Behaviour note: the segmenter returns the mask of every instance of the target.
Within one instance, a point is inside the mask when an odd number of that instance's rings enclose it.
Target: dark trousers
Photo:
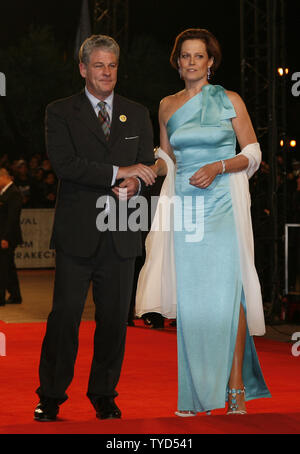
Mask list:
[[[93,297],[95,305],[95,315],[96,327],[94,335],[94,353],[91,368],[87,394],[93,404],[98,397],[107,396],[117,396],[116,387],[119,379],[124,353],[128,313],[130,303],[135,259],[123,259],[119,257],[114,248],[110,232],[103,232],[97,252],[92,258],[82,258],[68,256],[58,250],[56,254],[56,269],[52,310],[48,317],[46,333],[43,342],[39,369],[40,379],[40,386],[37,392],[40,397],[55,398],[60,404],[67,399],[66,391],[73,378],[75,361],[77,356],[79,327],[90,283],[93,285]]]
[[[5,294],[6,290],[8,290],[12,298],[16,300],[21,301],[21,296],[19,282],[17,273],[14,259],[14,255],[15,249],[11,248],[4,249],[0,248],[0,302],[5,302]]]

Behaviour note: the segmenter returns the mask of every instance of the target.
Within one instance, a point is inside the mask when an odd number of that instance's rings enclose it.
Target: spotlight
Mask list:
[[[290,146],[293,148],[295,148],[297,144],[296,141],[297,140],[291,140],[290,142]]]
[[[282,68],[278,68],[278,70],[277,70],[280,77],[281,75],[281,78],[284,74],[284,69]]]
[[[280,77],[284,77],[282,76],[287,75],[289,74],[289,68],[285,68],[279,67],[277,70],[278,73]]]

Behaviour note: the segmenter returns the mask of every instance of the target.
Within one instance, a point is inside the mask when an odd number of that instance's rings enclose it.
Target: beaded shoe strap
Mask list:
[[[233,388],[228,390],[228,394],[231,394],[231,403],[229,407],[231,411],[236,412],[234,411],[238,411],[237,397],[238,396],[236,395],[245,394],[245,388],[241,389],[237,389]]]

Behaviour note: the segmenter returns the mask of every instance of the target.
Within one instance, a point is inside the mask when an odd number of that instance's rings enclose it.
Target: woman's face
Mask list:
[[[207,80],[208,67],[212,66],[213,62],[213,58],[209,58],[207,53],[206,46],[205,42],[199,39],[191,39],[183,42],[178,62],[182,79],[186,81],[198,81],[203,79]]]

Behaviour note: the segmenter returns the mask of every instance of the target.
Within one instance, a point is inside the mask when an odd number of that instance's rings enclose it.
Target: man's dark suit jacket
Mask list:
[[[57,101],[48,106],[46,112],[46,138],[48,155],[54,170],[59,180],[59,185],[51,246],[73,256],[84,257],[89,257],[94,254],[99,243],[99,232],[96,226],[96,218],[100,211],[96,206],[97,199],[101,196],[109,194],[114,197],[111,187],[113,172],[112,165],[121,166],[128,166],[138,163],[149,165],[153,164],[154,160],[152,127],[148,111],[145,107],[118,95],[114,93],[113,111],[110,138],[106,140],[100,123],[84,91],[68,98]],[[119,255],[125,258],[141,256],[142,248],[141,233],[127,230],[112,232],[115,247]]]
[[[18,189],[14,183],[0,196],[0,240],[4,240],[8,241],[10,249],[15,249],[17,245],[22,243],[22,235],[20,225],[20,215],[22,207],[22,198],[20,193]]]

